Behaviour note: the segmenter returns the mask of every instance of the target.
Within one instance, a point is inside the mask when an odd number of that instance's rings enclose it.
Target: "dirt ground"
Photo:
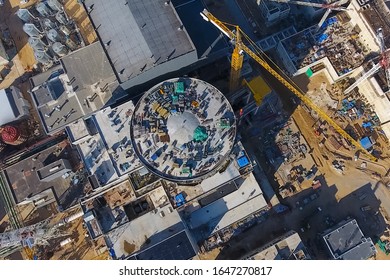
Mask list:
[[[390,254],[388,255],[387,255],[382,251],[380,250],[378,245],[376,245],[377,253],[376,258],[374,259],[379,260],[390,260]]]
[[[97,37],[96,32],[95,32],[91,22],[88,17],[84,8],[79,4],[77,0],[66,0],[65,3],[64,7],[67,14],[75,21],[84,40],[86,45],[88,45],[96,41]]]
[[[18,82],[18,78],[31,71],[36,63],[33,50],[27,42],[29,36],[22,30],[23,22],[19,19],[15,13],[20,7],[25,8],[33,5],[40,0],[31,0],[26,4],[20,4],[20,0],[6,0],[4,6],[0,8],[0,29],[5,30],[8,28],[16,49],[16,54],[10,61],[9,73],[5,75],[4,80],[0,82],[0,89],[8,88],[10,86]],[[86,45],[89,45],[97,40],[97,35],[83,7],[78,4],[76,0],[67,0],[64,7],[68,15],[75,20],[77,25]],[[5,67],[1,65],[0,70],[2,73],[6,71]]]
[[[27,44],[28,35],[22,30],[23,22],[17,17],[15,13],[21,5],[19,0],[8,0],[10,1],[5,1],[5,5],[0,9],[0,24],[2,31],[8,28],[13,41],[16,48],[17,55],[11,59],[11,63],[10,71],[8,74],[0,84],[0,88],[6,88],[13,84],[13,83],[27,71],[31,70],[36,62],[32,48]],[[30,0],[28,4],[22,5],[23,8],[32,5],[38,1],[36,0]],[[2,72],[5,69],[0,67]]]
[[[83,218],[81,217],[61,227],[60,231],[63,236],[54,239],[48,240],[49,244],[48,246],[41,246],[38,248],[34,248],[36,254],[38,259],[47,260],[63,260],[67,259],[72,260],[84,260],[105,259],[109,258],[108,252],[104,243],[104,239],[102,238],[95,241],[91,240],[86,229],[83,225]],[[54,225],[62,219],[71,215],[81,210],[79,207],[75,209],[67,212],[54,214],[55,216],[50,218],[50,225]],[[70,237],[70,242],[62,246],[59,244]],[[23,258],[27,258],[26,254],[22,252]]]
[[[328,257],[317,235],[330,227],[326,222],[330,219],[337,223],[350,217],[356,219],[364,234],[374,239],[381,235],[389,220],[390,199],[382,194],[389,192],[385,185],[379,182],[379,178],[372,177],[372,173],[377,172],[383,176],[387,173],[390,165],[385,160],[377,163],[367,163],[367,170],[357,170],[363,160],[353,161],[354,151],[342,150],[337,151],[331,150],[325,145],[319,145],[322,137],[316,137],[314,132],[315,122],[308,112],[300,106],[294,106],[290,96],[283,93],[287,90],[268,74],[263,72],[271,86],[279,93],[285,108],[294,119],[302,134],[308,143],[309,149],[318,168],[316,176],[320,175],[323,187],[319,190],[319,198],[301,210],[296,206],[296,202],[313,192],[312,188],[304,189],[281,202],[290,207],[291,211],[280,215],[270,212],[269,218],[264,222],[255,226],[231,241],[228,248],[224,248],[218,253],[213,252],[209,257],[218,254],[216,259],[236,259],[243,256],[255,248],[261,246],[291,229],[299,232],[304,243],[308,247],[314,258],[323,259]],[[249,144],[253,148],[255,156],[261,163],[264,170],[268,170],[263,151],[259,148],[262,144],[257,137],[245,139],[244,146]],[[344,174],[338,173],[332,166],[332,160],[348,157],[352,159],[344,162],[345,167]],[[307,79],[303,87],[305,91],[314,88],[322,83],[313,84]],[[370,205],[373,210],[369,212],[362,212],[360,208],[365,205]],[[322,209],[319,213],[315,212],[318,206]],[[275,182],[271,182],[275,188],[279,187]],[[309,223],[310,229],[304,228]],[[383,257],[379,252],[378,259]],[[272,181],[273,174],[269,174]]]

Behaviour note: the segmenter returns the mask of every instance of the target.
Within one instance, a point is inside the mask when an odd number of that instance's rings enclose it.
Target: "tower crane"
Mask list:
[[[377,40],[379,44],[380,48],[380,58],[379,62],[374,65],[371,69],[366,72],[344,91],[344,95],[348,94],[356,87],[365,80],[372,76],[382,68],[384,70],[386,78],[387,85],[390,90],[390,69],[389,60],[386,47],[385,45],[383,31],[381,27],[377,31]]]
[[[323,24],[331,12],[332,10],[339,11],[346,11],[349,10],[341,5],[347,4],[346,3],[350,0],[340,0],[329,4],[325,3],[321,4],[322,3],[316,3],[303,1],[287,0],[269,0],[275,2],[293,4],[307,6],[315,7],[319,8],[326,9],[325,13],[322,17],[320,21],[317,25],[319,29]]]
[[[266,55],[259,50],[255,54],[257,46],[251,40],[237,25],[230,25],[235,27],[233,31],[227,27],[228,24],[221,21],[205,9],[200,14],[204,20],[209,21],[231,40],[234,45],[234,49],[231,62],[233,70],[237,72],[230,76],[238,79],[230,82],[234,84],[238,84],[238,80],[243,61],[242,57],[244,52],[253,59],[300,99],[306,106],[316,113],[325,121],[337,131],[340,135],[346,139],[359,150],[365,153],[370,160],[374,161],[378,160],[374,156],[365,149],[363,147],[359,142],[354,139],[346,132],[334,121],[325,113],[294,84],[286,77],[272,68],[269,63],[257,54]],[[241,34],[250,42],[255,49],[253,51],[247,46],[243,42],[241,38]]]
[[[80,211],[64,219],[53,225],[50,225],[50,220],[48,219],[33,225],[20,228],[0,234],[0,250],[5,251],[9,254],[15,251],[20,249],[22,247],[28,258],[29,259],[35,259],[35,246],[40,245],[49,245],[48,240],[68,235],[60,230],[60,227],[84,215],[83,211]]]

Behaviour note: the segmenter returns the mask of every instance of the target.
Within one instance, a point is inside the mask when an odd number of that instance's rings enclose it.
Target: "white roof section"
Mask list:
[[[132,101],[129,101],[113,109],[109,107],[98,111],[94,116],[98,129],[107,147],[108,152],[111,156],[114,165],[117,171],[120,176],[124,174],[132,171],[141,166],[140,162],[134,151],[130,138],[130,130],[131,118],[134,111],[134,105]]]
[[[98,180],[101,186],[105,185],[117,179],[118,175],[114,167],[109,154],[100,135],[94,135],[86,141],[79,144],[78,146],[82,156],[84,160],[85,165],[88,170],[90,174],[94,174]]]
[[[367,80],[363,82],[358,86],[360,91],[367,99],[368,103],[372,104],[375,108],[375,112],[382,123],[390,121],[390,109],[389,111],[390,102],[387,96],[383,92],[380,88],[375,78],[373,76]]]
[[[239,172],[239,169],[235,164],[233,160],[231,162],[224,172],[220,173],[218,172],[214,175],[203,180],[200,184],[202,189],[205,193],[222,185],[232,180],[241,176]]]
[[[13,101],[10,101],[6,92],[4,89],[0,89],[0,102],[1,106],[0,115],[0,125],[3,125],[11,122],[16,120],[17,115],[16,115],[11,103]]]
[[[67,131],[70,138],[73,144],[74,144],[85,139],[86,139],[91,136],[89,132],[85,122],[84,119],[78,119],[78,120],[72,123],[67,126]]]
[[[113,249],[118,257],[122,256],[126,256],[141,249],[145,249],[154,245],[183,230],[184,229],[184,225],[180,216],[176,210],[169,204],[159,208],[157,208],[153,211],[149,212],[138,218],[108,233],[108,236],[113,245]],[[124,248],[125,241],[133,247],[133,252],[126,252]]]
[[[208,205],[197,210],[191,213],[189,224],[191,228],[196,228],[208,223],[211,234],[212,234],[248,216],[249,215],[266,207],[267,203],[263,197],[261,189],[252,173],[247,178],[243,179],[242,183],[236,191],[225,196]]]
[[[390,122],[382,125],[381,126],[383,131],[388,138],[390,138]]]

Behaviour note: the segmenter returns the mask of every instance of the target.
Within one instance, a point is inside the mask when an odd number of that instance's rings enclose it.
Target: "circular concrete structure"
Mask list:
[[[213,86],[201,80],[189,78],[178,78],[165,81],[155,86],[144,94],[140,101],[136,105],[131,123],[131,138],[135,152],[146,167],[155,174],[167,180],[185,183],[190,183],[201,180],[216,173],[229,156],[233,147],[236,135],[236,122],[233,110],[227,100],[221,92]]]

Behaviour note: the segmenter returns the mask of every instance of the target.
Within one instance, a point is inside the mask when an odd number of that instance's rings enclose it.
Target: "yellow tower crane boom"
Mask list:
[[[231,78],[237,79],[229,82],[238,84],[239,80],[240,69],[235,69],[239,66],[242,67],[242,57],[243,51],[247,54],[278,80],[301,100],[308,107],[315,112],[325,121],[337,131],[340,135],[346,139],[359,150],[366,154],[369,159],[373,161],[378,161],[375,157],[362,146],[359,142],[354,139],[345,131],[330,117],[324,112],[295,85],[294,85],[270,66],[267,61],[266,61],[260,57],[248,47],[244,44],[241,38],[241,34],[245,34],[240,28],[239,26],[235,26],[235,33],[227,27],[225,23],[219,20],[209,12],[207,10],[203,10],[200,15],[207,21],[212,23],[224,34],[231,39],[235,46],[232,57],[232,64],[231,66],[235,73],[231,73]],[[242,56],[239,60],[237,55]]]

